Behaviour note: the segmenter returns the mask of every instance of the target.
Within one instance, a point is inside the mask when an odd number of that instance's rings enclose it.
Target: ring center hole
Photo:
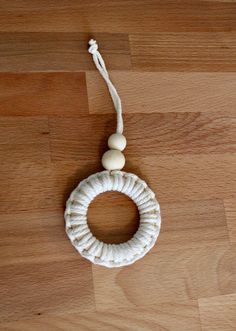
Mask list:
[[[132,238],[136,232],[139,226],[139,215],[138,210],[134,202],[128,197],[121,193],[112,191],[103,193],[98,196],[93,200],[88,209],[88,224],[92,233],[97,239],[106,243],[112,243],[116,244],[125,242]]]

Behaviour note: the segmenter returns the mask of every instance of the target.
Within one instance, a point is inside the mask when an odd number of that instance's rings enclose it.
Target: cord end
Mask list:
[[[97,52],[98,48],[98,46],[96,40],[92,39],[90,39],[88,43],[90,46],[88,50],[89,53],[94,54]]]
[[[96,44],[96,40],[92,39],[90,39],[88,43],[90,46]]]

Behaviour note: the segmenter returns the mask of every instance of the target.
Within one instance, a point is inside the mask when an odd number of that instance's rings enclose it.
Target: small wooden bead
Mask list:
[[[113,133],[108,139],[108,144],[109,148],[117,150],[122,151],[125,149],[126,145],[126,140],[125,136],[119,133]]]
[[[124,167],[125,163],[125,158],[122,152],[118,150],[117,150],[112,149],[105,152],[102,157],[102,163],[103,167],[107,170],[120,170]]]

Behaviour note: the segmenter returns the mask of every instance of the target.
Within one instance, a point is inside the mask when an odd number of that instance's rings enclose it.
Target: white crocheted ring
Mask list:
[[[108,267],[119,267],[129,265],[143,257],[154,245],[159,234],[161,222],[160,211],[159,205],[152,190],[148,187],[146,183],[134,174],[120,171],[103,171],[90,176],[79,184],[71,194],[67,202],[65,213],[66,231],[73,245],[81,255],[93,263]],[[124,243],[118,244],[109,244],[99,241],[90,231],[87,221],[87,214],[88,208],[92,200],[100,194],[109,191],[117,191],[123,193],[132,199],[138,208],[140,219],[139,227],[137,231],[131,239]]]

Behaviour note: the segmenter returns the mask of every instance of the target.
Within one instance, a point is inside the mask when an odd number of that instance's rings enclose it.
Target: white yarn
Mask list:
[[[89,42],[90,47],[89,47],[88,51],[92,54],[93,60],[102,77],[103,77],[106,82],[112,99],[114,104],[115,109],[117,113],[117,127],[116,132],[122,134],[123,132],[123,127],[122,108],[121,101],[116,89],[112,83],[110,79],[103,59],[99,51],[98,50],[98,46],[96,40],[91,39]]]
[[[104,171],[92,175],[82,181],[72,193],[67,202],[65,213],[66,227],[66,231],[72,243],[82,256],[94,263],[108,267],[119,267],[131,264],[144,256],[154,245],[159,234],[161,222],[159,205],[155,198],[155,195],[143,180],[133,174],[120,171]],[[123,193],[132,199],[137,206],[140,216],[140,224],[138,229],[133,238],[125,243],[117,244],[107,244],[96,239],[90,231],[87,221],[87,214],[88,208],[92,200],[98,195],[107,191],[117,191]]]

